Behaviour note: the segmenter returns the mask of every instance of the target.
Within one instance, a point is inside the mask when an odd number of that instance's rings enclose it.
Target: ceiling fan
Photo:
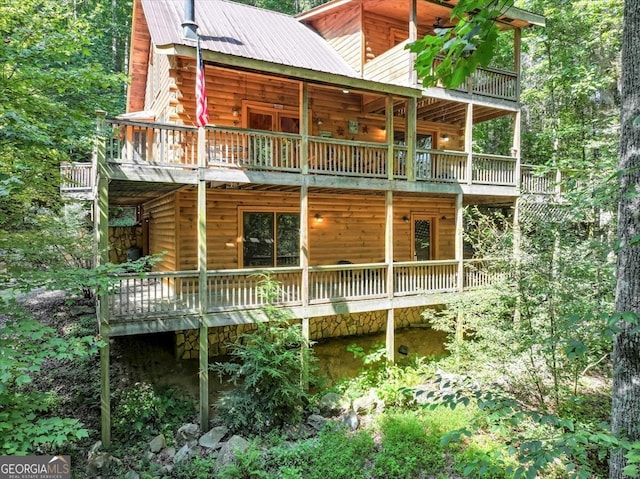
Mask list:
[[[439,30],[448,30],[454,27],[454,25],[446,25],[443,23],[443,19],[440,17],[435,17],[435,22],[432,26],[434,30],[434,31]]]

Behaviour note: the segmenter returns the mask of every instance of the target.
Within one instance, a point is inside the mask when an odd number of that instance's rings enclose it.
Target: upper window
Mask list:
[[[252,267],[298,266],[300,262],[299,252],[300,248],[299,239],[300,218],[298,213],[288,212],[268,212],[262,211],[258,212],[244,211],[242,215],[243,237],[243,267]]]

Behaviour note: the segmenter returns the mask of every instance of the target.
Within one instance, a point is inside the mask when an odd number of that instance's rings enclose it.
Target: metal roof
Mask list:
[[[291,16],[255,7],[226,0],[195,0],[195,19],[201,39],[201,46],[204,50],[283,65],[357,78],[362,78],[321,36]],[[195,42],[183,37],[182,23],[184,19],[184,0],[141,0],[153,43],[157,46],[177,45],[194,46]]]

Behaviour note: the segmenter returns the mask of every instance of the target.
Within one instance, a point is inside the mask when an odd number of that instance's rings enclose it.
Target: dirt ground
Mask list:
[[[130,386],[138,382],[151,384],[155,386],[174,386],[195,401],[198,397],[198,360],[176,360],[174,349],[174,337],[172,333],[112,338],[110,344],[110,378],[112,391]],[[38,379],[41,388],[55,384],[55,388],[63,399],[63,412],[69,412],[90,428],[96,430],[99,426],[99,396],[100,372],[99,357],[97,354],[73,366],[53,361],[47,362]],[[70,303],[63,292],[36,291],[24,299],[23,304],[37,320],[56,329],[63,336],[73,331],[86,335],[97,335],[97,323],[93,301],[75,297]],[[313,347],[319,362],[320,372],[331,384],[341,378],[355,376],[363,363],[347,351],[347,347],[355,343],[367,350],[385,342],[384,333],[363,337],[334,338],[320,342]],[[411,328],[396,332],[396,346],[404,345],[412,353],[437,356],[444,353],[444,334],[420,328]],[[221,383],[215,375],[210,375],[209,393],[210,404],[214,404],[219,394],[231,387],[228,383]],[[221,357],[212,360],[226,360]]]

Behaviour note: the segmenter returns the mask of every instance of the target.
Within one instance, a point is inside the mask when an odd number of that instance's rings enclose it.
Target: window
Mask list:
[[[433,246],[434,230],[433,225],[434,223],[433,218],[425,217],[413,217],[412,220],[413,251],[414,261],[427,261],[433,259],[435,255]]]
[[[242,211],[243,242],[243,254],[242,263],[244,267],[299,266],[299,236],[300,220],[298,212]]]

